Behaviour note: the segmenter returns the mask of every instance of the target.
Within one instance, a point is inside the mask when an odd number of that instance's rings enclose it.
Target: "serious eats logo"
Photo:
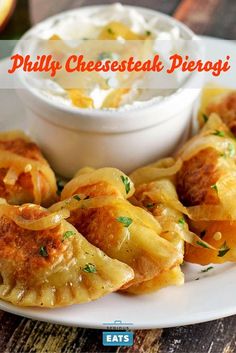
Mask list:
[[[102,336],[102,342],[103,346],[132,346],[133,344],[134,335],[133,332],[129,331],[133,324],[132,323],[122,322],[122,320],[116,320],[113,322],[107,323],[103,323],[104,327],[105,326],[108,331],[103,331]]]

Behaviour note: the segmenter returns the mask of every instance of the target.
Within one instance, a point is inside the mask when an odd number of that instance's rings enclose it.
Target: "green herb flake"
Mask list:
[[[226,241],[225,241],[220,248],[218,253],[218,257],[223,257],[230,249],[227,244]]]
[[[224,137],[225,136],[225,132],[220,130],[215,130],[215,133],[214,131],[213,135],[221,137]]]
[[[155,205],[155,203],[148,203],[146,206],[146,208],[150,209],[148,208],[153,208]]]
[[[82,200],[81,199],[79,195],[74,195],[73,198],[78,201]]]
[[[46,247],[47,246],[41,246],[39,249],[39,255],[43,257],[48,257],[48,253]]]
[[[178,224],[182,227],[184,227],[185,223],[185,219],[183,217],[178,220]]]
[[[127,217],[121,217],[123,216],[116,218],[117,221],[121,223],[126,227],[128,227],[132,224],[133,220],[131,218]]]
[[[218,192],[218,189],[216,184],[212,184],[214,185],[211,185],[211,189],[216,190],[214,191]]]
[[[63,235],[63,239],[67,239],[75,235],[76,233],[73,231],[66,231]]]
[[[235,155],[235,148],[233,144],[231,143],[229,143],[228,147],[228,151],[229,157],[233,158]]]
[[[207,122],[209,118],[208,117],[205,113],[202,113],[202,118],[205,124]]]
[[[89,273],[95,273],[97,272],[96,267],[95,265],[91,263],[87,263],[83,269],[84,272]]]
[[[152,32],[151,34],[151,31],[147,30],[146,32],[146,36],[151,36]]]
[[[200,279],[201,278],[197,278],[195,279],[196,281]]]
[[[206,243],[199,241],[197,241],[196,244],[204,248],[210,249],[209,248],[209,247]]]
[[[112,57],[111,53],[109,52],[101,52],[98,56],[98,60],[101,61],[105,59],[111,59]]]
[[[131,189],[131,185],[130,180],[127,176],[121,175],[121,179],[125,187],[126,194],[127,194],[129,193]]]
[[[108,28],[107,31],[109,34],[115,34],[113,30],[110,28]]]
[[[205,273],[213,269],[215,267],[212,266],[210,266],[200,271],[203,273]]]

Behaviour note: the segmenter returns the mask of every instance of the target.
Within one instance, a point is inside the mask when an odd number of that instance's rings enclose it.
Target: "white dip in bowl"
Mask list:
[[[86,94],[93,105],[86,108],[76,107],[68,92],[68,87],[61,85],[59,81],[47,78],[32,81],[26,78],[24,74],[19,74],[19,79],[24,88],[18,91],[28,111],[31,134],[40,145],[49,161],[56,172],[66,177],[72,177],[79,168],[85,166],[99,167],[110,166],[119,168],[127,173],[140,166],[172,153],[178,144],[182,142],[188,135],[193,108],[200,91],[197,74],[193,73],[187,76],[175,72],[163,89],[161,84],[153,85],[152,79],[140,78],[133,81],[126,93],[121,96],[117,107],[104,106],[104,102],[109,94],[117,88],[117,78],[113,73],[108,75],[104,78],[109,84],[109,89],[102,89],[96,85],[86,88]],[[145,8],[117,4],[111,5],[84,7],[57,15],[42,22],[26,33],[17,45],[16,52],[23,47],[25,42],[33,38],[39,38],[48,39],[55,35],[68,43],[72,49],[74,41],[87,39],[96,40],[104,28],[111,23],[121,23],[138,36],[138,40],[145,40],[148,35],[152,38],[153,49],[162,41],[166,43],[165,49],[162,53],[162,58],[164,62],[168,53],[174,53],[176,44],[182,40],[186,42],[196,38],[191,30],[171,17]]]

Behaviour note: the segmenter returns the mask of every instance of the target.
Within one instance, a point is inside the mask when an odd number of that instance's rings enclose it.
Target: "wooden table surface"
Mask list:
[[[135,332],[134,347],[126,348],[103,347],[101,341],[101,331],[66,327],[39,322],[26,319],[0,311],[0,353],[27,353],[31,352],[64,353],[106,352],[153,353],[229,353],[236,352],[236,316],[206,323],[176,328],[157,330],[140,330]],[[149,7],[172,15],[185,23],[197,33],[228,39],[236,39],[236,0],[129,0],[122,3],[132,4]],[[18,0],[16,11],[8,25],[0,35],[0,39],[7,38],[11,39],[19,37],[30,25],[58,12],[68,9],[91,4],[110,3],[115,1],[85,0]]]

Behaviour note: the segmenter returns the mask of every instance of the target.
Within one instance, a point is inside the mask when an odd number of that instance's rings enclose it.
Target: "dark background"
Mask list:
[[[228,39],[236,39],[236,0],[126,0],[121,3],[148,7],[174,16],[185,23],[197,33]],[[0,32],[0,39],[17,39],[32,25],[49,16],[68,9],[94,4],[111,3],[116,2],[112,0],[26,0],[18,0],[15,12],[13,16],[3,32]]]
[[[101,331],[72,328],[33,321],[9,314],[0,311],[0,353],[26,353],[30,352],[65,353],[95,352],[160,353],[231,353],[236,352],[236,316],[231,317],[207,323],[163,330],[140,330],[135,332],[135,342],[133,347],[125,348],[103,347],[101,343]],[[139,0],[133,1],[120,1],[126,4],[138,5],[152,8],[169,14],[184,22],[197,33],[228,39],[236,39],[236,0]],[[81,6],[103,3],[111,3],[115,1],[81,0],[18,0],[14,13],[4,30],[0,34],[0,39],[17,39],[32,25],[49,16],[65,10]],[[140,316],[143,311],[140,307]]]

